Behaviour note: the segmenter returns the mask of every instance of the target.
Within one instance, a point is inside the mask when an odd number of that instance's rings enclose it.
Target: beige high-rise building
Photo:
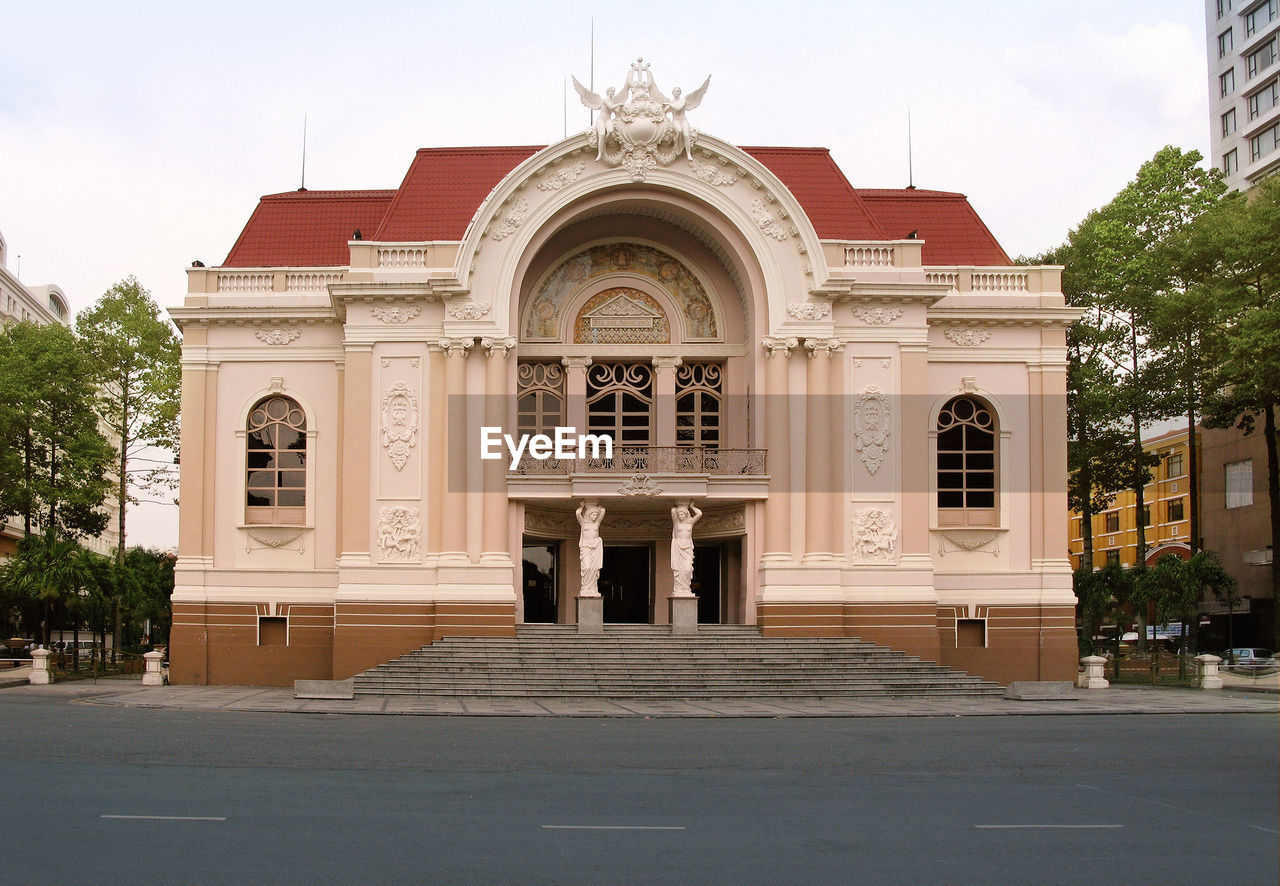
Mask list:
[[[30,286],[23,284],[18,277],[17,270],[10,268],[7,244],[0,233],[0,327],[19,322],[71,325],[73,319],[66,297],[61,288],[53,284]],[[118,533],[115,515],[119,509],[113,500],[108,500],[103,507],[110,517],[109,525],[100,536],[80,540],[85,547],[102,554],[111,554],[117,546]],[[20,519],[0,520],[0,558],[14,553],[18,539],[22,538],[23,526]]]
[[[1208,59],[1212,163],[1222,170],[1231,189],[1244,190],[1280,167],[1280,0],[1206,0],[1206,38]]]
[[[742,148],[688,125],[704,90],[666,98],[638,61],[616,95],[587,97],[599,113],[593,129],[549,146],[421,149],[396,189],[292,192],[264,196],[221,266],[189,268],[186,302],[170,311],[184,332],[181,511],[170,676],[182,683],[286,683],[299,678],[342,679],[445,636],[512,636],[517,625],[538,622],[756,625],[765,636],[858,636],[1000,681],[1075,678],[1076,646],[1066,510],[1066,329],[1079,313],[1064,304],[1058,267],[1015,267],[962,194],[918,189],[855,189],[824,148]]]

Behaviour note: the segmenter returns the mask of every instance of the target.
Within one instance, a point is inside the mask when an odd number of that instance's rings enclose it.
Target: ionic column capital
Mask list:
[[[789,357],[791,350],[797,347],[799,343],[798,338],[788,337],[765,337],[760,341],[765,350],[766,358],[771,358],[778,356],[785,358]]]
[[[450,357],[465,357],[468,351],[474,344],[474,338],[440,338],[437,343],[442,350]]]
[[[592,364],[592,358],[589,356],[564,356],[560,359],[562,364],[569,369],[576,369],[585,371],[586,368]]]
[[[807,338],[805,341],[805,347],[808,352],[808,356],[811,360],[819,355],[829,357],[843,348],[843,344],[837,338]]]
[[[508,351],[514,348],[517,340],[513,337],[504,337],[494,338],[486,337],[481,339],[482,346],[487,350],[486,357],[491,358],[496,356],[500,358],[505,358]]]
[[[652,365],[657,369],[662,370],[671,370],[683,364],[682,358],[678,356],[654,356],[651,361]]]

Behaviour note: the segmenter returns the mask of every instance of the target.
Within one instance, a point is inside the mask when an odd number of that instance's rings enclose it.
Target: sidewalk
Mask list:
[[[37,698],[123,707],[180,710],[328,714],[451,716],[655,718],[913,717],[1058,715],[1279,713],[1280,701],[1274,694],[1233,690],[1202,690],[1117,686],[1102,690],[1075,690],[1067,700],[1017,701],[1000,698],[881,698],[829,699],[645,700],[584,698],[360,697],[349,700],[295,699],[289,687],[194,686],[143,687],[137,679],[102,679],[59,683],[47,686],[15,686],[0,692],[0,707],[9,700]]]

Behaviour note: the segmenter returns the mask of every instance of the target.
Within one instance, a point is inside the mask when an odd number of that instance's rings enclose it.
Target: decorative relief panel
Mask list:
[[[274,328],[270,329],[259,329],[255,331],[256,337],[266,344],[273,346],[281,346],[289,344],[299,338],[301,334],[300,330],[289,328]]]
[[[381,416],[382,424],[382,444],[397,471],[402,470],[408,458],[410,451],[416,444],[416,436],[418,425],[418,401],[416,395],[404,381],[397,381],[383,396]]]
[[[647,278],[670,294],[682,311],[687,337],[692,340],[716,340],[719,336],[716,314],[701,282],[680,262],[666,253],[652,247],[636,244],[600,244],[565,260],[544,277],[538,288],[528,299],[522,323],[522,335],[525,340],[557,341],[565,307],[575,295],[593,280],[622,272]]]
[[[854,409],[854,424],[855,446],[868,472],[874,475],[888,452],[892,421],[888,398],[873,384],[856,397]]]
[[[400,325],[405,324],[419,315],[420,307],[413,305],[388,307],[378,306],[371,309],[371,315],[383,323],[389,325]]]
[[[857,511],[852,521],[852,540],[855,560],[859,562],[890,562],[894,560],[898,530],[889,511],[877,508],[865,508]]]
[[[490,235],[492,240],[497,241],[503,240],[515,233],[523,223],[529,212],[529,202],[527,198],[521,196],[511,207],[491,231]]]
[[[638,473],[629,478],[618,490],[619,495],[634,496],[649,496],[660,495],[663,490],[657,486],[651,477],[646,474]]]
[[[830,316],[832,306],[828,303],[804,303],[788,305],[787,312],[793,318],[799,320],[817,321]]]
[[[538,189],[545,191],[556,191],[577,180],[584,174],[586,166],[585,161],[579,160],[569,166],[547,175],[538,184]]]
[[[956,345],[968,347],[976,347],[987,341],[991,335],[991,330],[986,328],[962,327],[951,326],[944,329],[944,336]]]
[[[898,308],[873,307],[862,305],[853,308],[854,315],[864,323],[873,326],[885,326],[902,316],[903,312]]]
[[[751,212],[753,218],[764,233],[777,240],[782,241],[787,239],[788,233],[767,209],[763,198],[757,198],[753,201]]]
[[[490,312],[491,306],[488,304],[473,302],[449,305],[448,312],[451,317],[458,320],[471,321],[478,320],[484,317]]]
[[[738,180],[737,176],[715,165],[692,160],[691,165],[694,176],[707,183],[717,186],[726,187],[735,184]]]
[[[671,517],[666,513],[655,516],[608,516],[601,527],[601,533],[618,534],[635,539],[661,539],[671,534]],[[524,530],[528,533],[546,537],[573,538],[579,535],[579,527],[572,514],[525,509]],[[740,508],[707,512],[694,528],[694,538],[715,535],[736,535],[745,531],[745,512]]]
[[[380,510],[378,533],[378,544],[381,561],[418,562],[421,534],[421,524],[418,508],[403,506],[387,506]]]
[[[982,551],[996,557],[1000,555],[999,532],[976,532],[959,530],[936,533],[938,545],[938,557],[943,557],[950,551],[978,552]]]

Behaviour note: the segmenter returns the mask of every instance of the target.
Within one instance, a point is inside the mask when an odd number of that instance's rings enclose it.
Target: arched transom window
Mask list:
[[[998,430],[994,412],[988,404],[975,397],[961,396],[949,400],[940,412],[937,427],[937,501],[939,524],[988,526],[997,524],[996,445]]]
[[[247,443],[246,522],[252,524],[304,524],[305,518],[307,438],[305,413],[296,401],[282,396],[272,396],[259,401],[250,411],[247,424]]]

